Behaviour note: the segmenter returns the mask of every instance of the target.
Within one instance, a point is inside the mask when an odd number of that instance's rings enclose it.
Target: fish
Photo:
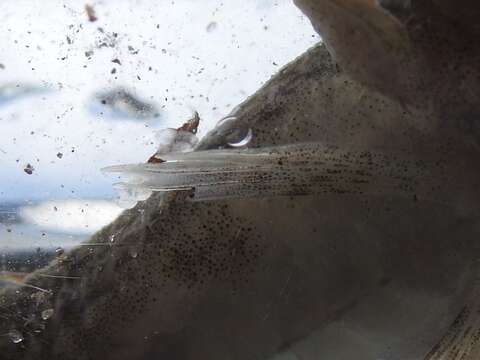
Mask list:
[[[408,43],[430,30],[423,26],[438,23],[458,35],[448,17],[438,22],[438,8],[429,2],[418,10],[401,9],[409,24],[378,8],[387,1],[359,0],[297,0],[318,30],[330,32],[326,42],[311,49],[283,69],[252,96],[237,107],[227,123],[223,122],[199,141],[193,152],[158,153],[154,162],[115,166],[106,170],[131,178],[121,186],[150,190],[150,194],[80,246],[28,278],[37,285],[52,290],[55,318],[42,333],[24,336],[21,348],[0,339],[2,357],[33,359],[72,358],[144,360],[152,358],[181,359],[306,359],[366,360],[375,359],[477,359],[479,326],[478,241],[479,228],[479,145],[472,121],[476,112],[476,93],[449,70],[441,74],[446,82],[430,88],[410,88],[416,78],[409,63],[398,66],[397,51],[427,44],[419,84],[440,74],[435,62],[445,56],[452,61],[470,61],[468,56],[453,58],[457,51],[427,42]],[[0,292],[2,312],[39,316],[39,308],[31,299],[33,289],[22,288]],[[463,104],[442,96],[443,90],[451,87],[458,94],[464,92]],[[9,318],[0,320],[4,329],[21,328]],[[116,246],[97,246],[91,252],[86,244],[108,244],[114,234]],[[405,36],[404,28],[426,30]],[[237,140],[245,134],[253,134],[247,144]],[[40,276],[61,274],[62,278]],[[430,21],[423,22],[422,10]],[[441,10],[449,1],[438,3]]]

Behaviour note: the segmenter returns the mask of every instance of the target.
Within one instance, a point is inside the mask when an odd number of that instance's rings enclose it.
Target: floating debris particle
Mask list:
[[[95,10],[94,9],[92,5],[86,4],[85,6],[85,10],[87,14],[88,18],[88,19],[90,22],[94,22],[98,20],[98,19],[96,16]]]
[[[197,132],[200,121],[200,117],[198,112],[196,111],[195,110],[193,117],[186,122],[180,127],[176,130],[191,132],[192,134],[196,134]]]
[[[217,22],[212,21],[212,22],[209,23],[206,28],[207,32],[211,33],[212,32],[216,30],[218,25]]]
[[[131,54],[134,55],[138,54],[139,50],[134,49],[131,45],[128,45],[128,49]]]
[[[0,69],[3,70],[5,69],[5,65],[1,63],[0,64]]]
[[[100,49],[101,48],[106,47],[115,48],[118,44],[119,39],[118,34],[119,33],[113,32],[109,33],[104,31],[100,26],[97,30],[103,35],[98,38],[97,38],[95,46]]]
[[[110,73],[113,74],[115,74],[117,70],[115,69],[117,68],[113,68]]]
[[[63,157],[63,153],[59,152],[56,154],[57,158],[61,159]]]
[[[29,163],[25,166],[24,171],[24,172],[28,174],[28,175],[32,175],[34,170],[34,167],[30,164]]]
[[[159,117],[159,111],[155,105],[142,100],[137,97],[126,89],[119,87],[107,91],[95,94],[94,103],[90,109],[113,117],[130,118],[142,119],[149,118],[155,118]],[[96,108],[99,104],[100,109]]]
[[[119,59],[117,58],[114,59],[110,62],[115,63],[119,65],[122,65]]]

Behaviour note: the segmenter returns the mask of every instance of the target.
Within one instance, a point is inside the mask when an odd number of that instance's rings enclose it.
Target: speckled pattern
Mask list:
[[[421,92],[405,94],[405,88],[388,78],[389,92],[372,67],[363,68],[360,74],[347,64],[365,65],[361,56],[342,63],[342,49],[357,48],[363,43],[340,45],[336,39],[327,42],[339,64],[333,61],[324,45],[315,47],[279,72],[274,78],[235,111],[236,120],[212,131],[197,147],[198,151],[226,146],[238,132],[250,127],[254,133],[250,148],[309,142],[335,154],[328,166],[335,176],[345,176],[344,164],[363,163],[361,178],[369,172],[398,176],[405,169],[408,185],[401,197],[391,189],[391,176],[368,176],[371,192],[352,191],[339,197],[338,188],[325,188],[325,194],[224,199],[219,201],[191,202],[189,192],[154,194],[92,237],[88,245],[59,256],[55,262],[25,280],[43,290],[29,288],[9,289],[0,294],[0,325],[6,334],[14,328],[25,337],[15,345],[8,336],[0,337],[0,359],[130,359],[266,359],[270,358],[319,359],[475,359],[478,351],[477,272],[479,222],[478,211],[478,164],[479,146],[475,116],[476,96],[457,81],[458,73],[452,70],[439,88],[426,81],[424,99]],[[338,26],[337,31],[349,30],[348,23],[375,2],[364,0],[328,0],[315,4],[345,5],[350,18],[334,18],[328,23]],[[401,22],[385,22],[386,29],[415,29],[415,17],[408,23],[403,10]],[[392,66],[391,57],[376,53],[375,66]],[[295,156],[308,158],[308,147],[301,145]],[[41,312],[53,308],[52,318],[42,321]],[[409,68],[393,68],[395,72],[410,78]],[[449,44],[438,48],[433,42],[429,51],[447,51]],[[281,175],[281,168],[291,160],[290,153],[275,171]],[[419,16],[418,27],[428,26],[424,15]],[[451,102],[444,90],[454,86]],[[375,8],[374,17],[390,14]],[[310,2],[297,0],[305,10]],[[306,11],[315,23],[315,13]],[[452,63],[465,69],[461,62]]]

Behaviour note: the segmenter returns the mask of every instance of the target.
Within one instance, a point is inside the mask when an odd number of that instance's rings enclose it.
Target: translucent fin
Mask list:
[[[437,184],[442,168],[437,164],[433,175],[432,167],[423,161],[412,161],[379,153],[346,151],[316,143],[299,144],[255,149],[242,149],[212,150],[183,153],[173,153],[162,155],[163,163],[112,166],[104,169],[104,171],[130,176],[129,180],[121,184],[122,188],[141,189],[155,191],[193,190],[193,200],[206,200],[239,197],[291,196],[311,194],[377,194],[432,197],[431,192],[436,189],[432,184],[433,178]]]

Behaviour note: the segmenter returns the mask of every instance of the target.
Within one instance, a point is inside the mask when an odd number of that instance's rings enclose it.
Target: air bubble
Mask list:
[[[43,311],[42,310],[41,317],[43,320],[47,320],[51,318],[53,316],[54,312],[54,310],[52,309],[47,309]]]
[[[33,326],[33,332],[38,334],[44,331],[45,329],[45,324],[41,323],[35,323]]]
[[[10,340],[15,344],[21,343],[24,339],[23,334],[19,331],[15,329],[11,329],[13,330],[10,330],[8,335],[9,335]]]
[[[129,254],[132,258],[136,258],[138,257],[138,253],[136,249],[134,248],[130,248],[129,250]]]
[[[228,116],[224,118],[223,118],[217,122],[217,123],[215,127],[225,126],[224,125],[237,120],[237,117],[233,116]]]
[[[241,127],[234,123],[239,119],[235,116],[227,116],[219,121],[215,126],[222,134],[226,140],[228,146],[233,147],[243,147],[247,145],[252,140],[253,136],[253,131],[251,128]]]
[[[246,134],[241,140],[234,142],[228,142],[227,144],[232,147],[243,147],[248,145],[249,144],[253,137],[253,132],[251,128],[249,128]]]

